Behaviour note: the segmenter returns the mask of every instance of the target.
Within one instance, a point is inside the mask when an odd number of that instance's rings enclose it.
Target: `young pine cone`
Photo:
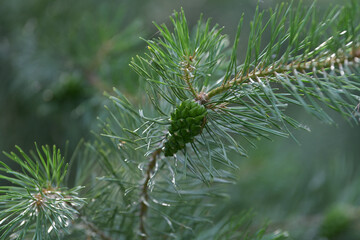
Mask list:
[[[184,148],[186,144],[193,141],[195,136],[201,133],[204,126],[205,120],[206,114],[207,116],[207,111],[205,107],[191,100],[186,100],[176,107],[175,111],[171,113],[171,124],[169,128],[169,133],[166,143],[165,141],[164,152],[165,156],[171,156],[175,154],[179,150]]]

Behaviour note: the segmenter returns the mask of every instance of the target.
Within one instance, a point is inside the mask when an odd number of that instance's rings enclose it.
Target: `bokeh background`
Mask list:
[[[17,144],[27,151],[33,148],[33,143],[56,145],[71,152],[81,139],[91,140],[93,132],[98,132],[97,119],[104,114],[103,106],[107,101],[103,94],[112,92],[113,86],[119,89],[134,102],[138,102],[145,89],[129,66],[130,58],[145,51],[145,44],[140,38],[158,37],[152,22],[167,23],[172,12],[183,7],[190,25],[194,25],[202,13],[213,22],[225,27],[223,32],[233,39],[241,14],[245,12],[243,38],[245,42],[251,19],[258,3],[261,10],[274,6],[281,1],[229,0],[175,0],[43,0],[0,0],[0,150],[12,151]],[[260,141],[256,149],[249,149],[249,158],[239,158],[238,184],[229,190],[231,197],[229,209],[254,209],[258,219],[269,219],[269,228],[288,230],[297,239],[317,239],[323,220],[333,214],[335,219],[345,219],[346,227],[328,239],[360,239],[359,231],[360,177],[360,126],[351,126],[342,118],[331,112],[337,124],[329,126],[320,122],[300,109],[292,108],[288,110],[310,128],[311,132],[293,131],[300,145],[291,139],[273,138],[273,141]],[[317,2],[318,9],[327,9],[331,3],[342,4],[347,1],[331,1],[321,0]],[[239,59],[244,58],[246,44],[239,42]],[[313,1],[303,1],[304,9]]]

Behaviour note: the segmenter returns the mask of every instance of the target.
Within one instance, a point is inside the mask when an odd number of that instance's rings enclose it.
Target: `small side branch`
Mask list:
[[[148,193],[148,185],[151,178],[152,173],[156,165],[158,155],[162,152],[162,151],[161,147],[152,153],[150,161],[145,174],[145,179],[142,185],[141,184],[140,211],[139,215],[140,219],[139,230],[141,237],[141,239],[145,240],[147,239],[147,235],[145,227],[145,223],[148,206],[147,204],[149,196]]]

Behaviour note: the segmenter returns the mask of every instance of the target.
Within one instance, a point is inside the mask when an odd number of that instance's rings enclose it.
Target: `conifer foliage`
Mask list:
[[[18,186],[1,186],[0,204],[2,237],[43,239],[46,231],[60,238],[68,234],[68,240],[80,232],[85,236],[89,231],[97,239],[290,239],[287,232],[279,231],[274,232],[249,228],[250,212],[222,214],[226,208],[215,204],[227,197],[225,185],[234,183],[238,162],[235,156],[247,154],[246,148],[257,139],[291,135],[290,127],[307,129],[286,113],[288,105],[298,105],[325,122],[333,122],[326,107],[337,111],[352,123],[357,124],[360,120],[360,9],[358,1],[352,1],[346,6],[334,7],[320,14],[314,3],[309,9],[291,4],[280,4],[276,8],[265,11],[257,10],[250,25],[250,33],[247,40],[241,35],[243,20],[241,16],[233,47],[228,49],[228,37],[222,34],[222,29],[201,18],[194,31],[189,30],[184,11],[175,12],[171,18],[171,27],[156,24],[160,37],[145,41],[148,45],[146,54],[132,59],[131,66],[147,84],[148,100],[139,109],[133,105],[115,88],[115,96],[109,96],[113,103],[108,109],[108,118],[102,119],[103,132],[96,142],[86,145],[87,159],[95,159],[100,168],[94,167],[98,178],[85,184],[84,200],[77,197],[79,189],[60,188],[66,171],[62,171],[64,163],[56,153],[51,154],[47,148],[43,148],[46,159],[39,153],[36,161],[21,152],[25,161],[13,154],[6,154],[23,168],[24,173],[17,173],[3,163],[1,177]],[[247,43],[246,58],[241,62],[237,57],[238,45]],[[262,35],[268,31],[271,37],[265,42]],[[83,173],[87,178],[92,179],[88,171]]]
[[[78,210],[84,205],[85,201],[77,195],[82,187],[77,187],[69,189],[63,185],[67,171],[68,166],[65,162],[58,149],[54,146],[52,152],[48,146],[45,146],[40,149],[36,146],[37,155],[29,156],[18,147],[21,157],[14,153],[9,154],[5,153],[9,158],[20,166],[23,172],[21,173],[14,171],[2,161],[0,170],[7,175],[0,175],[0,178],[7,180],[14,186],[5,187],[0,188],[1,198],[0,228],[2,231],[1,239],[23,239],[29,231],[33,232],[33,239],[52,239],[59,236],[59,229],[65,229],[70,225],[72,220],[76,219],[78,214]]]

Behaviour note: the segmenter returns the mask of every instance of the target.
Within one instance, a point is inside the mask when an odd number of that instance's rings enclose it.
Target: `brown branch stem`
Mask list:
[[[147,203],[149,198],[148,191],[148,185],[151,178],[152,173],[156,165],[158,155],[162,152],[162,151],[161,147],[152,153],[151,158],[145,173],[145,179],[142,185],[141,186],[140,207],[140,211],[139,216],[140,218],[139,229],[141,237],[142,240],[146,240],[147,239],[147,235],[145,227],[145,223],[148,207]]]
[[[247,82],[251,79],[257,79],[263,77],[271,76],[276,74],[283,73],[291,71],[291,72],[296,71],[301,72],[309,70],[320,69],[332,68],[336,65],[340,65],[346,63],[354,62],[358,63],[360,60],[360,48],[356,48],[351,51],[349,56],[331,56],[325,59],[318,62],[314,59],[309,61],[303,62],[293,62],[285,65],[277,66],[276,67],[276,63],[264,69],[260,68],[261,69],[256,68],[245,75],[242,75],[242,71],[236,76],[228,82],[212,90],[207,93],[207,101],[211,98],[226,91],[234,86]]]

